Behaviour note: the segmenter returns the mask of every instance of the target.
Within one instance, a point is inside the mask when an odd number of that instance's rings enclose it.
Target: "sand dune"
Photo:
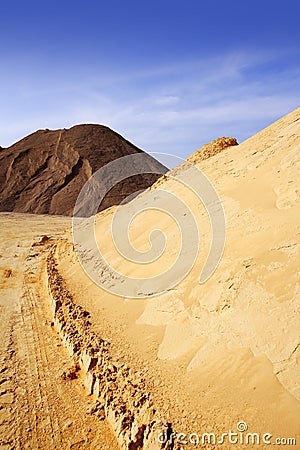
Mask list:
[[[103,289],[92,282],[82,269],[73,250],[71,234],[58,244],[55,255],[59,270],[75,302],[90,312],[94,331],[112,342],[112,358],[116,361],[124,361],[135,370],[146,369],[145,382],[153,404],[163,421],[171,423],[176,432],[195,432],[235,430],[237,422],[244,421],[251,432],[270,433],[274,436],[299,437],[300,412],[299,267],[300,229],[299,176],[300,113],[298,109],[248,140],[236,147],[230,147],[206,160],[193,154],[193,162],[211,181],[219,194],[226,216],[226,245],[220,264],[210,279],[205,284],[199,284],[199,279],[210,245],[210,223],[204,208],[192,191],[167,175],[151,189],[123,208],[124,215],[130,217],[135,210],[135,203],[140,201],[139,210],[144,205],[145,211],[135,217],[130,226],[129,233],[132,244],[140,251],[150,250],[148,234],[157,227],[164,232],[168,240],[163,256],[151,264],[137,264],[121,257],[114,247],[110,226],[116,208],[108,209],[97,217],[95,232],[99,248],[112,268],[129,277],[153,277],[162,272],[175,261],[179,251],[180,231],[176,225],[164,212],[149,210],[155,196],[158,206],[167,211],[171,209],[171,204],[164,201],[164,193],[168,192],[183,200],[196,219],[200,234],[199,254],[190,272],[180,283],[157,296],[145,298],[142,283],[137,282],[137,300],[110,294],[110,286],[118,281],[109,279]],[[109,277],[109,270],[86,257],[86,270],[101,270],[102,278]],[[153,292],[162,290],[163,286],[153,285]]]

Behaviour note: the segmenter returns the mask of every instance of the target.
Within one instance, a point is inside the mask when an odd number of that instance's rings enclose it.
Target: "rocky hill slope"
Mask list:
[[[8,148],[0,148],[0,211],[7,212],[24,212],[29,213],[63,215],[68,216],[72,215],[74,205],[81,188],[90,176],[107,163],[123,156],[144,152],[107,127],[100,125],[87,124],[75,126],[69,129],[53,130],[39,130],[17,142]],[[114,187],[106,196],[100,206],[99,210],[118,204],[129,195],[138,190],[142,190],[150,186],[161,174],[166,172],[166,168],[147,154],[143,174],[128,178]],[[145,173],[149,168],[151,172],[157,170],[158,175]]]

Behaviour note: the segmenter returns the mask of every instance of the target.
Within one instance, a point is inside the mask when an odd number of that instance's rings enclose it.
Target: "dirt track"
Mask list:
[[[2,343],[0,353],[0,449],[75,449],[80,448],[117,449],[118,445],[106,420],[100,421],[88,412],[92,400],[85,393],[80,379],[71,380],[68,375],[72,370],[71,361],[57,333],[51,323],[49,300],[46,290],[45,261],[47,241],[40,245],[32,245],[41,240],[44,235],[51,237],[61,233],[70,224],[70,220],[65,218],[11,214],[1,214],[0,253],[0,267],[1,293],[0,297],[1,319],[0,338]]]

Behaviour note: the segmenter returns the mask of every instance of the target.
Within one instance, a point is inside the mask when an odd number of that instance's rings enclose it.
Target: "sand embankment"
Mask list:
[[[143,382],[151,404],[165,423],[171,423],[175,432],[194,433],[214,432],[218,434],[236,429],[238,421],[247,422],[249,432],[270,433],[275,437],[293,437],[299,439],[300,397],[299,294],[300,205],[299,184],[300,113],[298,109],[238,146],[231,147],[203,161],[194,154],[193,161],[212,182],[221,198],[227,221],[225,251],[219,266],[208,282],[199,285],[199,278],[210,244],[210,224],[204,208],[193,193],[171,178],[166,177],[153,188],[125,207],[130,216],[136,201],[144,203],[145,211],[136,217],[130,226],[129,235],[134,246],[141,251],[149,249],[148,233],[159,227],[169,239],[163,257],[149,266],[126,261],[114,249],[110,227],[115,207],[98,214],[95,229],[98,246],[112,266],[128,276],[140,277],[157,275],[176,258],[180,241],[179,231],[173,220],[161,211],[146,210],[155,195],[159,206],[168,209],[168,204],[160,203],[160,190],[172,192],[189,206],[198,224],[201,239],[198,258],[190,273],[178,285],[159,296],[152,298],[129,299],[115,296],[94,284],[83,271],[74,252],[71,233],[58,243],[54,256],[56,268],[75,304],[89,312],[92,332],[110,343],[110,357],[116,367],[127,365],[134,376],[144,370]],[[96,261],[86,261],[92,266]],[[108,276],[104,270],[102,277]]]

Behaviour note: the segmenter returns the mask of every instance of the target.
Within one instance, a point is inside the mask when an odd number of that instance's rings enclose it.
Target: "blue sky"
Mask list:
[[[282,2],[265,0],[246,2],[233,0],[204,2],[200,0],[174,1],[164,0],[148,2],[138,1],[47,1],[1,1],[0,10],[0,145],[7,146],[37,129],[69,127],[78,123],[99,123],[107,125],[146,151],[172,153],[185,157],[206,142],[223,135],[236,137],[242,141],[282,116],[299,106],[300,80],[300,5],[295,0]]]

